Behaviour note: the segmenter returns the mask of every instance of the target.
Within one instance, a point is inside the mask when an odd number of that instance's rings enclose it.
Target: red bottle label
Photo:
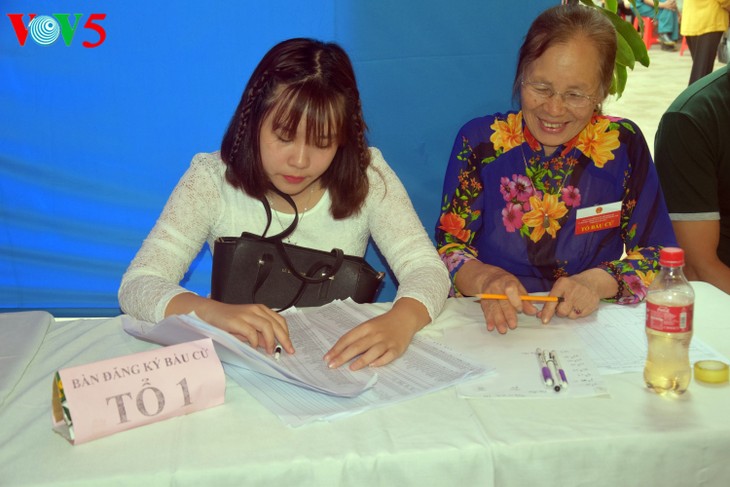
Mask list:
[[[693,304],[685,306],[669,306],[656,304],[648,302],[646,304],[646,327],[650,329],[662,332],[679,333],[691,332],[693,329]]]

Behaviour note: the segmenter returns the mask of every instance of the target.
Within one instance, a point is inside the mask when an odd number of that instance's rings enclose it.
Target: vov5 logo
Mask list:
[[[106,19],[106,14],[100,13],[90,14],[81,27],[83,14],[79,13],[71,14],[59,14],[45,15],[29,14],[29,19],[27,25],[23,22],[24,13],[7,14],[20,45],[24,46],[29,36],[38,44],[44,46],[54,43],[59,37],[63,37],[66,46],[71,46],[75,36],[78,30],[91,31],[91,36],[86,38],[97,42],[83,41],[82,46],[86,48],[94,48],[100,46],[106,40],[106,31],[98,22]]]

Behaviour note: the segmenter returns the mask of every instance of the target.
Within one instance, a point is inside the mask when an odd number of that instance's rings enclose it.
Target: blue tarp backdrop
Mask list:
[[[343,0],[201,1],[2,0],[0,10],[0,309],[48,309],[60,314],[118,314],[117,290],[120,278],[158,216],[168,196],[196,152],[216,150],[254,65],[271,46],[285,38],[304,36],[339,42],[351,55],[360,86],[371,145],[379,147],[406,186],[427,230],[432,236],[439,210],[443,172],[458,128],[472,117],[510,108],[510,91],[517,51],[529,23],[542,9],[559,2],[543,0],[509,2],[451,0],[371,1]],[[185,286],[203,295],[209,293],[210,251],[204,248],[186,278]],[[58,34],[28,28],[31,14],[49,16],[60,29]],[[392,300],[395,286],[390,277],[378,300]],[[376,268],[387,269],[372,247],[366,257]]]

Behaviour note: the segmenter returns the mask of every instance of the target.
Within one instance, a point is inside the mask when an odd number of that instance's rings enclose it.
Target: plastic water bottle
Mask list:
[[[649,287],[646,302],[646,332],[648,344],[648,351],[644,374],[646,386],[660,394],[681,394],[685,392],[691,380],[691,370],[688,353],[693,330],[694,291],[683,273],[684,259],[684,252],[681,248],[667,247],[660,250],[660,271]]]

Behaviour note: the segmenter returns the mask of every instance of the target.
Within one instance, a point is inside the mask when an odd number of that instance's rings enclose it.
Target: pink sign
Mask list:
[[[53,429],[74,444],[79,444],[118,432],[222,404],[225,399],[225,377],[223,369],[210,338],[203,339],[93,363],[59,370],[53,379],[52,416]]]

